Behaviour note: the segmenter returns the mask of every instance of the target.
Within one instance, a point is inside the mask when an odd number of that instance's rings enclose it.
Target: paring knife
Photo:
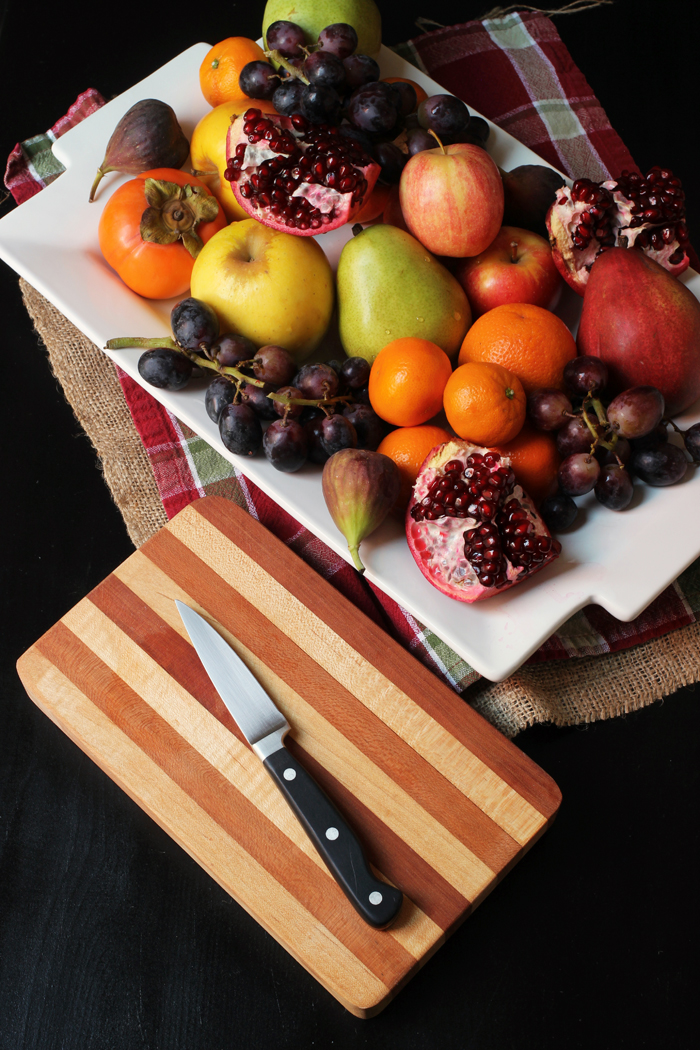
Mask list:
[[[401,891],[375,878],[370,869],[359,842],[346,822],[319,786],[286,748],[282,740],[291,727],[243,661],[210,624],[194,610],[180,601],[174,600],[194,647],[215,688],[253,750],[258,756],[304,828],[333,876],[361,917],[374,928],[383,929],[391,924],[399,912],[403,899]]]

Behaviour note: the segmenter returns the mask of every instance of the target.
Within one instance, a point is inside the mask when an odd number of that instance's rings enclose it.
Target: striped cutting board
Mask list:
[[[551,823],[561,799],[557,786],[539,768],[249,515],[224,498],[206,497],[187,507],[66,615],[19,659],[18,670],[30,697],[351,1012],[364,1018],[378,1012]],[[356,829],[378,874],[401,888],[407,898],[397,921],[387,932],[366,926],[338,888],[214,690],[190,644],[173,600],[178,597],[206,615],[243,657],[293,725],[291,747]]]

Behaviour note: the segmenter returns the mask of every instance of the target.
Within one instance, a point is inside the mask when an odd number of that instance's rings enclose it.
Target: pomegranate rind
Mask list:
[[[368,184],[364,196],[353,202],[353,192],[344,193],[316,184],[302,182],[294,192],[292,196],[305,197],[315,207],[320,207],[322,211],[329,209],[334,213],[331,220],[319,228],[300,229],[294,226],[288,226],[286,221],[272,214],[268,208],[256,205],[255,200],[242,196],[241,189],[260,162],[278,155],[270,150],[264,151],[265,143],[261,141],[259,150],[252,146],[243,131],[246,120],[245,114],[241,114],[229,126],[226,143],[226,156],[229,163],[235,155],[236,145],[244,142],[250,151],[248,159],[258,161],[242,168],[242,180],[230,182],[235,199],[248,216],[275,230],[298,236],[315,236],[332,231],[352,220],[364,206],[374,189],[381,170],[380,166],[370,158],[368,164],[359,169]],[[295,130],[291,118],[265,113],[262,117],[289,131],[302,146],[303,136]]]
[[[583,250],[574,246],[572,238],[581,216],[590,206],[586,201],[573,199],[570,187],[564,186],[557,190],[555,199],[548,211],[545,219],[554,263],[561,276],[577,294],[583,296],[587,285],[591,268],[601,249],[600,242],[593,236]],[[632,221],[631,201],[620,191],[616,180],[605,180],[598,185],[609,191],[616,207],[612,227],[615,246],[632,248],[642,232],[660,224],[647,222],[635,227],[630,225]],[[675,240],[658,250],[648,246],[641,250],[676,278],[688,268],[690,259],[685,249],[682,261],[671,264],[670,259],[682,246]]]
[[[408,546],[419,569],[431,585],[452,599],[470,604],[502,593],[525,578],[528,579],[558,557],[558,550],[553,550],[550,557],[540,565],[528,570],[521,566],[514,566],[508,559],[506,571],[507,582],[497,587],[484,587],[464,556],[464,533],[483,523],[471,517],[461,518],[446,516],[433,520],[414,521],[412,508],[424,499],[434,479],[451,460],[459,459],[465,462],[471,454],[477,452],[484,455],[492,450],[463,441],[451,441],[434,447],[427,456],[416,479],[405,517],[405,527]],[[531,499],[520,485],[516,484],[509,496],[518,500],[533,526],[536,535],[551,536]],[[509,458],[501,454],[501,465],[511,467]]]

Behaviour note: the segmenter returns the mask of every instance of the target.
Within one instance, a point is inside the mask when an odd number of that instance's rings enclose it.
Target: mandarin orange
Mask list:
[[[536,430],[530,423],[526,422],[519,434],[511,441],[497,446],[496,451],[509,457],[517,481],[537,504],[557,490],[557,474],[561,460],[553,433]]]
[[[370,374],[368,390],[370,402],[375,412],[384,420],[398,426],[416,426],[428,421],[441,410],[444,389],[452,371],[452,366],[447,355],[436,343],[416,337],[405,337],[394,340],[383,348],[374,360]]]
[[[496,363],[510,370],[519,377],[527,394],[539,388],[563,389],[563,369],[567,362],[578,355],[574,338],[564,322],[549,310],[530,304],[505,304],[490,310],[477,319],[466,334],[458,358],[458,364],[477,361]]]
[[[216,106],[234,99],[242,99],[249,104],[256,104],[244,95],[239,86],[239,76],[244,66],[251,61],[268,61],[261,47],[251,39],[243,37],[229,37],[214,45],[207,54],[201,64],[199,72],[200,86],[204,97],[211,106]]]
[[[524,424],[526,411],[526,395],[522,384],[516,375],[500,365],[486,362],[468,362],[457,367],[448,380],[443,394],[443,405],[448,422],[458,436],[475,444],[489,447],[512,440],[519,432]]]
[[[377,451],[391,458],[399,468],[401,487],[394,509],[402,512],[406,509],[415,481],[426,458],[431,449],[453,439],[448,431],[439,426],[424,424],[418,426],[400,427],[386,435],[378,447]]]

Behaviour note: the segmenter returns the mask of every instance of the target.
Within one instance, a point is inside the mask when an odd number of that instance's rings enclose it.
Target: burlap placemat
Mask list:
[[[509,737],[536,723],[570,726],[619,716],[645,707],[685,686],[700,681],[700,624],[694,623],[654,640],[616,653],[525,665],[503,683],[491,683],[483,679],[468,688],[463,696],[487,719]],[[27,282],[19,280],[25,306],[47,350],[51,368],[79,422],[95,448],[107,486],[124,519],[131,540],[137,548],[167,522],[150,464],[135,427],[112,361]]]

